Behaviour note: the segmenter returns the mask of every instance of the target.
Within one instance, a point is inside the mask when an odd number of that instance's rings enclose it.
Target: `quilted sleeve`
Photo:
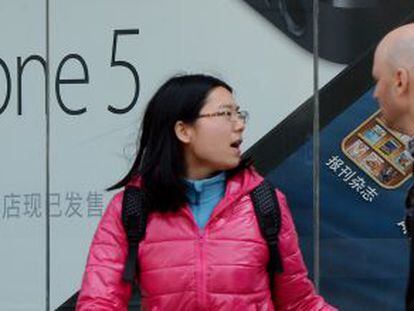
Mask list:
[[[127,239],[123,227],[121,219],[122,201],[122,193],[118,193],[110,202],[102,218],[94,235],[90,248],[85,271],[83,277],[82,284],[76,307],[76,311],[90,311],[94,310],[105,311],[115,310],[120,311],[127,311],[128,302],[131,295],[131,285],[122,281],[122,276],[126,255],[127,257]]]
[[[279,251],[282,259],[283,269],[283,273],[279,274],[275,273],[274,288],[274,305],[276,310],[314,311],[320,310],[327,311],[338,310],[326,303],[322,297],[316,294],[313,284],[308,277],[308,273],[298,244],[298,238],[291,214],[284,194],[279,191],[276,191],[280,207],[281,215],[282,219],[281,228],[279,235]]]

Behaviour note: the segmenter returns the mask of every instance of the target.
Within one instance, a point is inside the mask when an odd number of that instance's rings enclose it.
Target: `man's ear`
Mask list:
[[[403,95],[406,93],[407,93],[409,86],[409,73],[407,69],[401,67],[399,68],[398,68],[395,74],[395,87],[397,95]]]
[[[177,137],[182,143],[186,144],[190,142],[192,133],[191,126],[187,124],[180,120],[175,123],[174,130]]]

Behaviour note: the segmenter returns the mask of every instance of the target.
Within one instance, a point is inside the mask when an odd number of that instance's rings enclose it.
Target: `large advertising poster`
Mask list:
[[[377,103],[373,97],[374,82],[371,76],[374,45],[364,53],[333,80],[320,90],[320,195],[320,287],[322,295],[342,310],[404,310],[404,301],[408,270],[408,242],[403,221],[405,195],[411,184],[413,160],[406,150],[406,144],[411,138],[391,130],[385,126]],[[255,157],[259,168],[273,183],[287,194],[301,238],[301,244],[308,267],[312,267],[314,263],[313,216],[313,194],[311,186],[314,172],[313,165],[313,139],[307,135],[305,128],[312,125],[312,114],[303,112],[312,111],[313,103],[311,98],[282,123],[278,125],[247,152]],[[406,23],[413,20],[412,9],[407,11]],[[290,135],[293,126],[297,135]]]
[[[128,169],[134,155],[141,115],[146,103],[157,87],[170,76],[182,73],[204,73],[216,75],[231,84],[242,108],[249,110],[251,116],[242,147],[257,158],[257,167],[287,194],[292,206],[310,273],[312,265],[312,177],[312,101],[307,101],[313,94],[312,1],[173,0],[169,1],[133,1],[96,0],[48,1],[15,0],[4,1],[0,15],[1,36],[0,63],[0,138],[2,142],[0,192],[0,310],[44,310],[49,298],[51,310],[74,307],[64,302],[79,289],[90,241],[105,206],[114,193],[106,192],[106,188],[119,180]],[[405,266],[391,257],[405,258],[405,244],[399,223],[403,213],[396,205],[408,185],[410,161],[403,152],[404,139],[382,127],[369,93],[372,83],[360,73],[368,74],[369,64],[362,60],[348,73],[331,80],[407,13],[409,1],[401,1],[390,7],[376,5],[382,1],[367,1],[368,5],[356,5],[359,1],[321,1],[321,20],[327,25],[340,25],[336,32],[321,33],[320,86],[328,84],[321,96],[327,116],[321,136],[322,144],[322,246],[322,292],[328,300],[345,310],[371,309],[390,296],[389,302],[401,308]],[[345,25],[353,18],[359,18],[362,36],[355,46]],[[49,184],[50,240],[46,241],[45,209],[47,183]],[[343,48],[329,49],[338,37],[346,38]],[[348,184],[357,177],[363,179],[365,187]],[[51,113],[46,117],[46,97]],[[50,121],[50,131],[46,132],[46,118]],[[374,15],[387,10],[387,17]],[[377,266],[370,265],[374,253]],[[46,172],[46,162],[50,169],[49,181]],[[354,293],[360,299],[350,299]],[[383,253],[377,253],[381,244]],[[50,83],[47,89],[46,74]]]
[[[403,225],[405,194],[410,184],[412,161],[404,146],[405,137],[388,129],[383,123],[377,112],[378,106],[372,98],[372,92],[368,91],[321,131],[321,222],[321,292],[342,310],[365,310],[369,309],[394,310],[403,310],[408,258],[407,242]],[[301,159],[312,151],[312,141],[308,141],[285,160],[276,168],[270,170],[268,178],[286,192],[295,215],[296,224],[302,237],[303,248],[309,267],[312,263],[312,222],[312,191],[308,184],[312,179],[312,164]]]
[[[2,47],[0,51],[0,136],[2,141],[0,207],[0,249],[1,255],[0,310],[44,310],[49,297],[51,309],[57,309],[79,289],[90,241],[101,215],[112,194],[104,190],[117,181],[128,169],[135,151],[141,113],[150,96],[161,83],[171,76],[185,72],[214,74],[225,80],[234,88],[237,100],[251,115],[243,146],[246,150],[293,111],[312,94],[313,58],[311,53],[299,47],[243,1],[232,0],[228,1],[176,0],[160,2],[152,1],[44,1],[16,0],[5,2],[0,13]],[[49,163],[50,250],[47,254],[45,216],[47,154]],[[322,81],[327,82],[342,69],[343,65],[326,62]],[[45,97],[49,99],[50,132],[46,133]],[[46,73],[50,83],[46,91]]]

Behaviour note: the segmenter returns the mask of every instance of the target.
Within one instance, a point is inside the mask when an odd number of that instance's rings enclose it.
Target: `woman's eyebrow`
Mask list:
[[[220,108],[224,108],[235,109],[237,111],[239,111],[240,110],[240,106],[236,104],[222,104],[218,107]]]

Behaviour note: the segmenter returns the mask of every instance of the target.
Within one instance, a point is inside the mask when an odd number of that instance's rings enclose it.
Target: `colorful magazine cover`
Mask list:
[[[387,133],[384,128],[379,125],[380,124],[376,124],[371,128],[366,130],[363,134],[364,138],[368,140],[372,145],[374,145],[383,138],[386,134]]]
[[[362,159],[361,163],[362,167],[366,170],[371,174],[376,177],[380,175],[380,173],[384,167],[384,160],[378,155],[374,152],[371,152],[368,156]]]
[[[351,144],[347,150],[348,153],[352,158],[357,159],[361,157],[365,152],[369,150],[369,146],[359,139],[358,139],[353,143]]]
[[[380,149],[384,154],[388,156],[390,155],[401,147],[401,145],[396,139],[392,138],[391,138],[383,144],[380,148]]]
[[[404,171],[410,166],[412,162],[412,158],[409,152],[405,151],[404,150],[401,154],[394,159],[394,163],[402,170]]]

